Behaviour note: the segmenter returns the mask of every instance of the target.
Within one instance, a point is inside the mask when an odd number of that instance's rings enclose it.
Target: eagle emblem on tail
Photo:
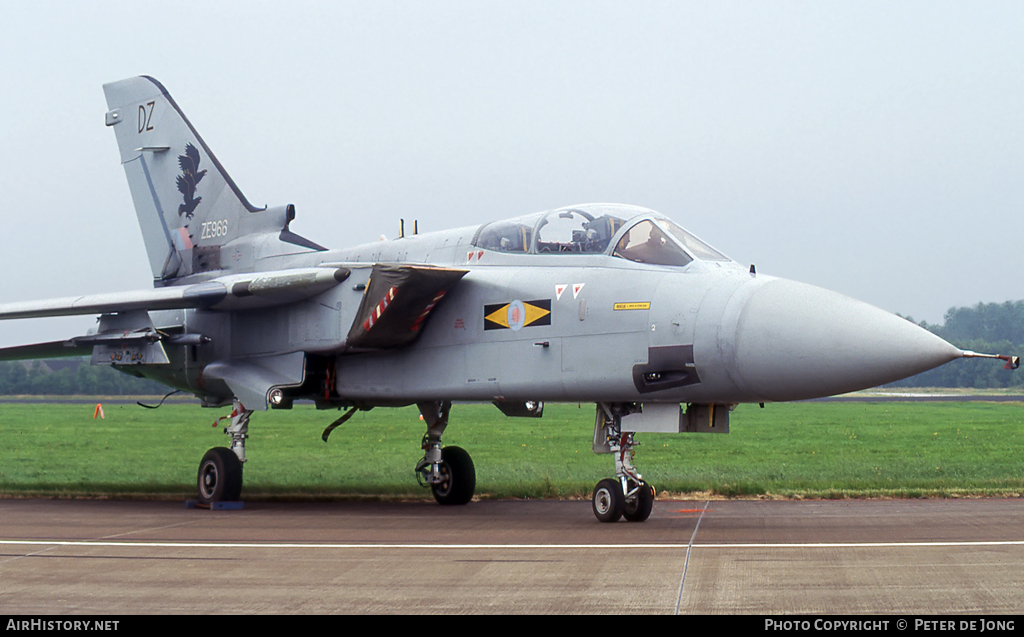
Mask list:
[[[198,171],[200,156],[198,150],[190,143],[185,146],[185,153],[178,156],[178,163],[183,173],[176,178],[177,188],[182,194],[184,199],[183,203],[179,205],[178,210],[179,216],[183,214],[191,220],[195,209],[203,198],[195,196],[196,187],[206,174],[207,170]]]

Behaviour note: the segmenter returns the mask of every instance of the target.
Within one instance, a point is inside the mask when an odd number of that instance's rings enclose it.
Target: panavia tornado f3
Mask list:
[[[831,291],[757,273],[737,263],[658,212],[628,204],[581,204],[478,226],[407,236],[342,250],[330,250],[289,230],[295,206],[258,208],[250,204],[162,84],[145,75],[105,85],[107,125],[114,130],[154,276],[154,289],[0,305],[0,319],[98,314],[98,325],[87,334],[66,340],[2,349],[0,360],[91,355],[91,361],[193,393],[205,407],[232,406],[228,446],[211,449],[201,460],[197,482],[200,503],[239,499],[251,412],[290,407],[296,399],[346,411],[323,435],[361,409],[417,404],[426,428],[416,472],[442,505],[467,504],[475,492],[475,466],[466,450],[441,444],[454,401],[493,402],[506,416],[542,417],[544,402],[596,402],[593,450],[614,457],[615,477],[599,481],[593,493],[593,512],[603,522],[647,520],[655,492],[633,465],[636,432],[728,432],[730,411],[736,404],[799,400],[853,391],[901,379],[962,357],[995,357],[1017,368],[1018,358],[965,352],[902,318]]]

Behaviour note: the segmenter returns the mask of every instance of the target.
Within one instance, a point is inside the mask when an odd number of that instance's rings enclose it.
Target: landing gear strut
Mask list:
[[[465,505],[472,499],[475,489],[475,469],[469,453],[457,446],[441,447],[441,437],[448,423],[448,416],[451,406],[449,401],[417,403],[427,427],[427,431],[423,438],[422,446],[424,455],[415,468],[418,481],[422,484],[430,487],[437,502],[443,505]]]
[[[235,399],[234,408],[230,416],[231,424],[223,431],[232,437],[231,448],[221,447],[212,448],[206,452],[200,464],[197,479],[198,502],[203,505],[209,505],[215,502],[238,501],[242,489],[243,475],[242,465],[245,461],[245,442],[251,410],[246,410],[242,404]]]
[[[593,512],[600,522],[617,522],[621,516],[632,522],[642,522],[648,519],[652,512],[655,493],[653,487],[644,481],[632,464],[636,443],[633,438],[633,432],[621,432],[621,417],[637,410],[633,403],[598,403],[594,440],[594,451],[598,453],[612,453],[615,459],[616,479],[604,479],[597,484],[592,495]]]

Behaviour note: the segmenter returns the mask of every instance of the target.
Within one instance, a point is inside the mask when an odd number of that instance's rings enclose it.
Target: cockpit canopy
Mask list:
[[[539,213],[514,219],[486,224],[477,231],[473,244],[480,248],[502,252],[540,254],[606,254],[641,263],[672,266],[684,266],[696,259],[710,261],[731,261],[722,254],[662,215],[647,209],[629,205],[589,204]]]

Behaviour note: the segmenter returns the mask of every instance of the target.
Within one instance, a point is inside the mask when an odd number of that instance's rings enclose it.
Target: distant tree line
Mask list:
[[[87,358],[72,358],[41,361],[28,361],[0,362],[0,395],[50,395],[54,396],[71,395],[162,395],[171,390],[157,382],[121,373],[109,366],[92,366]]]
[[[962,349],[984,353],[1024,355],[1024,301],[1008,302],[1002,303],[979,304],[973,307],[952,308],[946,313],[943,324],[931,324],[923,321],[918,324]],[[987,388],[1024,387],[1024,368],[1011,372],[1004,369],[997,361],[981,359],[967,359],[954,361],[935,369],[889,385],[897,387],[964,387]]]

